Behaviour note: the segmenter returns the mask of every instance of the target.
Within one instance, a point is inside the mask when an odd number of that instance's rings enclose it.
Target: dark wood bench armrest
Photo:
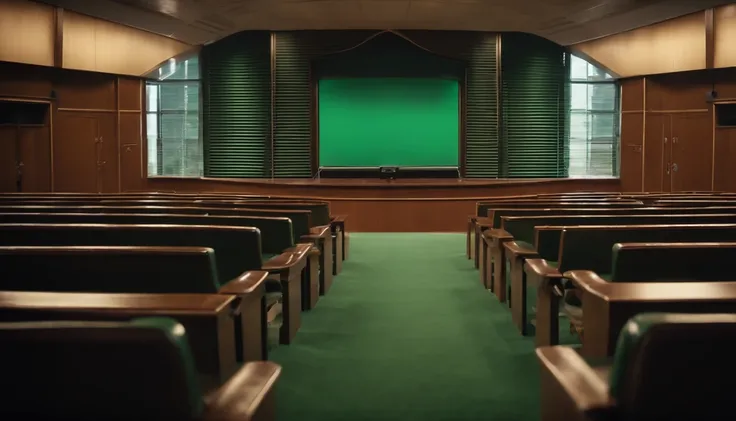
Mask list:
[[[283,253],[270,259],[263,264],[262,269],[271,272],[276,272],[285,270],[293,267],[306,259],[310,250],[312,249],[313,244],[307,243],[301,243],[293,247],[288,249]]]
[[[488,237],[496,241],[504,241],[513,240],[513,236],[505,230],[498,228],[494,229],[489,229],[484,232],[488,233]]]
[[[572,270],[564,273],[564,277],[568,279],[578,288],[584,291],[595,293],[599,290],[603,289],[607,291],[610,283],[602,278],[596,272],[585,270]]]
[[[484,217],[478,217],[476,220],[476,225],[479,227],[483,228],[487,228],[491,227],[493,222],[490,218]]]
[[[562,278],[562,276],[557,269],[549,265],[545,259],[536,258],[534,259],[526,259],[525,264],[525,270],[531,272],[538,277],[540,283],[539,287],[543,288],[548,287],[550,280],[557,280]]]
[[[218,292],[222,294],[245,295],[258,291],[265,281],[268,276],[268,272],[264,271],[249,271],[242,274],[221,287]]]
[[[543,394],[547,393],[551,394],[547,398],[543,397],[542,401],[548,401],[548,398],[552,398],[555,405],[560,405],[564,408],[574,409],[580,414],[578,419],[585,419],[584,414],[593,412],[611,410],[613,403],[609,396],[607,382],[597,374],[573,348],[564,346],[544,346],[536,349],[536,354],[541,366]]]
[[[316,235],[320,237],[326,236],[331,234],[330,228],[329,224],[324,226],[318,226],[310,228],[310,235]]]
[[[203,419],[207,421],[232,421],[264,420],[275,419],[274,414],[275,406],[273,398],[275,391],[275,385],[281,373],[281,367],[274,363],[265,361],[246,363],[229,381],[206,397],[206,409]]]
[[[471,223],[476,221],[478,217],[477,215],[469,215],[468,218],[468,222],[472,222]]]
[[[516,241],[506,241],[503,245],[507,252],[514,258],[531,258],[538,257],[536,250],[520,246]]]
[[[344,223],[348,216],[346,215],[332,215],[331,220],[331,222],[336,223]]]

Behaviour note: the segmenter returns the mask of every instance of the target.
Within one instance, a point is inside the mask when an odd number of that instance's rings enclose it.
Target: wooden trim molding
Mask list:
[[[54,46],[54,67],[63,68],[64,32],[64,9],[59,7],[54,7],[54,23],[55,27]]]
[[[706,9],[704,14],[705,18],[705,23],[704,27],[705,31],[705,55],[706,69],[713,69],[715,66],[715,44],[714,21],[714,9]]]
[[[642,108],[643,108],[642,115],[642,142],[641,165],[641,191],[644,192],[645,190],[645,180],[646,168],[645,164],[646,146],[646,135],[647,93],[647,77],[642,77],[642,101],[643,99]]]

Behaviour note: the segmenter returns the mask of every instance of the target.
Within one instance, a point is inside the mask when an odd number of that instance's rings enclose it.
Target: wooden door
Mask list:
[[[696,113],[672,114],[671,183],[671,191],[708,191],[712,189],[713,174],[712,170],[713,144],[711,132],[712,128],[712,118],[710,113],[700,112]]]
[[[646,132],[645,130],[646,141],[644,147],[644,163],[643,167],[644,179],[644,191],[650,192],[669,191],[669,175],[667,167],[669,153],[670,131],[670,116],[666,114],[647,114],[646,119]]]
[[[59,112],[54,128],[54,172],[55,190],[61,192],[101,192],[98,183],[98,122],[96,116],[91,113],[69,112]]]
[[[18,161],[17,135],[18,127],[13,125],[4,125],[0,127],[0,192],[18,192],[18,169],[17,165]]]
[[[97,115],[97,125],[98,155],[97,159],[98,163],[98,191],[105,193],[119,192],[119,173],[118,168],[119,150],[117,140],[117,128],[116,115],[109,113]]]
[[[51,159],[50,136],[50,129],[48,125],[40,125],[38,126],[20,126],[17,131],[20,163],[21,189],[24,192],[51,192]]]

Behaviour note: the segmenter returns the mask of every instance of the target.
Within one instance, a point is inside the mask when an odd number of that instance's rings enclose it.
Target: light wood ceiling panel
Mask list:
[[[568,45],[637,28],[732,2],[727,0],[93,0],[44,0],[45,3],[54,4],[72,10],[172,37],[191,44],[208,43],[237,32],[250,29],[290,30],[307,29],[425,29],[504,31],[519,31],[537,34],[563,45]]]

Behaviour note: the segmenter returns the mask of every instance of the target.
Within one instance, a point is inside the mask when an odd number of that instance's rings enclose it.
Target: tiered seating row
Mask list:
[[[692,192],[675,194],[647,193],[627,194],[585,193],[497,198],[478,203],[476,214],[468,218],[467,256],[475,261],[482,284],[511,309],[513,322],[523,335],[534,334],[542,369],[542,420],[597,419],[689,419],[709,413],[714,417],[730,410],[721,386],[715,386],[736,368],[729,355],[734,351],[733,331],[736,327],[736,274],[728,263],[736,257],[736,195],[726,193]],[[569,322],[571,334],[578,337],[580,347],[560,346],[560,314]],[[693,349],[691,340],[702,344]]]
[[[288,345],[299,331],[301,311],[314,309],[320,296],[327,293],[347,254],[349,237],[345,230],[345,217],[330,215],[327,202],[237,195],[140,193],[112,195],[65,194],[0,194],[0,336],[7,339],[3,361],[20,361],[44,350],[57,363],[67,356],[67,347],[76,347],[81,351],[73,356],[80,380],[66,379],[67,372],[48,370],[48,363],[4,372],[13,384],[30,386],[36,382],[59,385],[88,399],[114,390],[135,389],[134,393],[111,404],[109,396],[86,406],[62,393],[57,396],[39,395],[38,389],[28,393],[47,404],[24,407],[22,403],[0,410],[11,415],[74,414],[101,415],[104,407],[131,405],[130,411],[153,408],[140,405],[157,399],[148,393],[164,393],[155,410],[196,419],[238,415],[267,420],[274,419],[272,390],[281,368],[267,361],[271,330],[277,342]],[[121,370],[115,364],[127,353],[126,359],[146,369]],[[109,359],[90,356],[103,350]],[[98,391],[89,390],[89,384],[97,384]]]

